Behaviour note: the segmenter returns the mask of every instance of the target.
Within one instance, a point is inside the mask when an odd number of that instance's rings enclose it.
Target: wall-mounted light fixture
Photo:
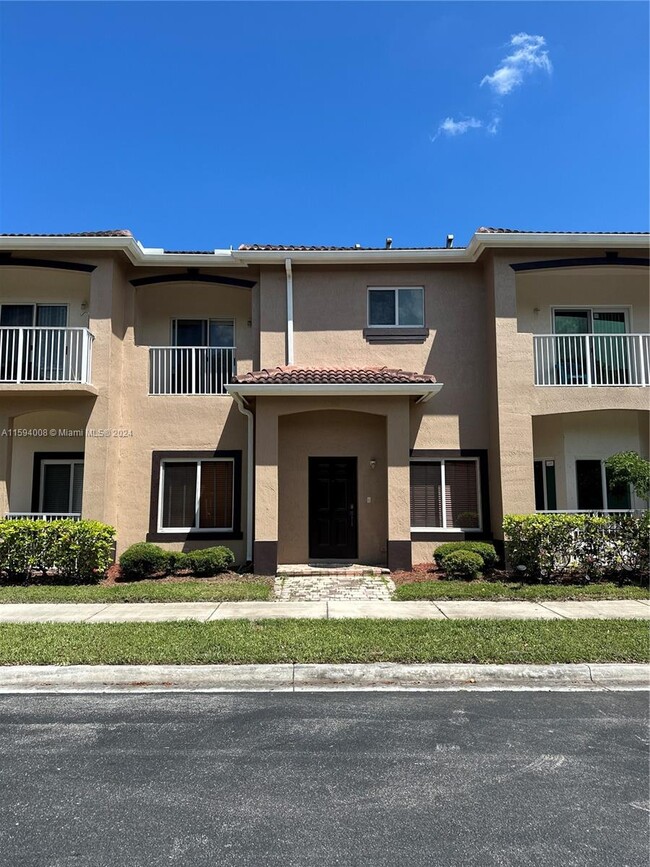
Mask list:
[[[375,458],[371,458],[369,464],[370,462],[370,467],[373,471],[376,467],[377,462]]]

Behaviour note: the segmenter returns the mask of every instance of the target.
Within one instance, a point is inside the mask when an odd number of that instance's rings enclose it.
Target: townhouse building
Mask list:
[[[143,539],[181,550],[224,543],[260,574],[273,574],[284,564],[345,561],[401,569],[430,560],[436,543],[459,539],[502,539],[503,514],[542,511],[619,511],[643,507],[630,488],[610,485],[603,461],[613,453],[630,449],[648,457],[650,364],[647,233],[539,233],[481,227],[466,247],[378,248],[243,245],[235,250],[179,251],[145,248],[126,230],[65,235],[0,235],[0,514],[7,516],[80,516],[116,526],[118,552]]]

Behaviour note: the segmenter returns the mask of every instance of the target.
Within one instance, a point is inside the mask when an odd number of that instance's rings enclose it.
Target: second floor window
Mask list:
[[[369,287],[368,292],[368,326],[399,327],[424,327],[424,291],[423,287]]]

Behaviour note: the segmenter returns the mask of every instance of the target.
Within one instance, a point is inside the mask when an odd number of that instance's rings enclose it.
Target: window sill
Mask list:
[[[414,344],[421,344],[429,337],[429,329],[425,327],[397,327],[371,326],[363,329],[363,335],[366,341],[372,344],[375,343],[385,344],[389,343]]]
[[[450,528],[431,529],[421,528],[411,528],[411,541],[439,541],[483,539],[489,538],[489,534],[483,529],[471,529],[465,530]]]
[[[146,533],[146,542],[175,542],[196,541],[209,540],[207,541],[222,540],[243,540],[243,533],[240,531],[210,531],[162,532],[159,531]]]

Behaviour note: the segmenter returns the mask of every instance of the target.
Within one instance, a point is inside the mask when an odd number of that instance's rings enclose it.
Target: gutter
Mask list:
[[[467,247],[414,250],[393,249],[329,251],[291,251],[291,263],[368,264],[391,263],[433,264],[438,263],[475,263],[486,249],[558,249],[563,248],[586,249],[648,249],[648,234],[572,234],[550,233],[474,233]],[[223,249],[208,253],[166,253],[160,248],[145,248],[135,238],[122,236],[104,237],[86,237],[9,236],[0,238],[0,250],[14,251],[25,250],[52,251],[69,250],[77,253],[96,251],[122,251],[134,266],[201,267],[240,267],[249,265],[286,263],[288,251],[252,251]]]
[[[231,392],[231,395],[237,404],[239,410],[247,419],[247,475],[246,498],[247,503],[246,518],[246,561],[252,563],[253,561],[253,508],[254,486],[254,417],[252,411],[246,408],[246,399],[236,392]]]
[[[419,402],[426,402],[443,388],[443,383],[434,383],[333,383],[319,384],[295,383],[232,383],[226,386],[227,392],[236,400],[251,396],[344,396],[370,397],[385,396],[410,396],[417,397]]]
[[[294,333],[293,310],[293,287],[292,264],[291,258],[285,258],[286,284],[287,327],[286,350],[286,365],[294,365]]]

